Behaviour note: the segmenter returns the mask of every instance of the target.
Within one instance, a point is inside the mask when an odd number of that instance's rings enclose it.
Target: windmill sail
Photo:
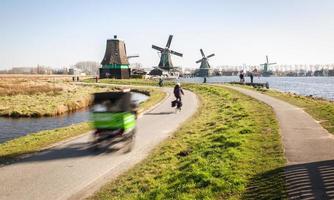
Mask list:
[[[198,74],[198,76],[202,77],[206,77],[210,76],[211,73],[210,70],[211,67],[208,61],[208,58],[215,56],[215,54],[210,54],[209,56],[205,56],[205,54],[203,50],[201,49],[200,48],[200,52],[202,56],[203,57],[199,60],[195,62],[197,63],[201,63],[200,67],[197,74]]]
[[[170,49],[171,44],[173,37],[173,35],[170,35],[167,41],[166,46],[165,48],[160,47],[155,45],[152,45],[152,48],[159,51],[161,53],[158,68],[161,69],[169,71],[174,68],[172,62],[171,58],[171,54],[182,57],[183,55],[184,54],[171,50]]]

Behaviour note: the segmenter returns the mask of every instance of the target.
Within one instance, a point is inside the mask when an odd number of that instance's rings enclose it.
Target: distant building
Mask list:
[[[68,74],[71,75],[78,75],[76,76],[83,75],[87,75],[83,72],[82,71],[82,70],[75,67],[71,67],[69,70]]]

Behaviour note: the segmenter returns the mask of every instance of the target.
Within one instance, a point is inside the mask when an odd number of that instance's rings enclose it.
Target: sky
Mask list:
[[[35,66],[39,64],[54,67],[68,67],[79,61],[101,61],[104,55],[106,40],[112,38],[114,34],[125,41],[128,55],[139,53],[139,57],[130,61],[141,63],[146,67],[157,66],[159,59],[158,52],[151,48],[152,43],[158,46],[165,46],[169,35],[175,35],[170,48],[185,55],[181,58],[173,55],[173,65],[178,66],[195,68],[200,66],[194,62],[201,58],[200,47],[207,54],[216,53],[215,57],[210,58],[210,66],[231,65],[257,65],[265,62],[265,55],[269,55],[270,61],[280,64],[319,64],[334,63],[334,1],[330,0],[202,0],[170,0],[166,1],[150,0],[54,0],[0,0],[0,69],[7,69],[13,67]]]

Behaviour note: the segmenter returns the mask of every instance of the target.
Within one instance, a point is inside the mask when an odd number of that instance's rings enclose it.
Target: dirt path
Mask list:
[[[129,153],[125,154],[120,151],[108,151],[94,152],[88,149],[90,140],[90,135],[86,135],[25,159],[13,164],[0,168],[0,199],[29,199],[33,200],[44,199],[80,199],[85,197],[93,192],[106,182],[132,167],[137,163],[144,159],[155,146],[168,137],[186,120],[196,112],[198,105],[198,99],[194,93],[186,91],[183,99],[184,105],[180,113],[175,114],[173,109],[170,107],[170,103],[173,98],[172,89],[164,89],[169,93],[169,97],[155,108],[147,113],[143,114],[138,120],[138,126],[135,145],[133,150]]]
[[[271,106],[275,112],[280,125],[280,130],[285,152],[285,156],[287,160],[287,165],[285,169],[285,177],[289,199],[322,199],[320,200],[334,199],[334,137],[309,115],[302,109],[280,100],[254,91],[232,86],[226,86],[259,100]]]

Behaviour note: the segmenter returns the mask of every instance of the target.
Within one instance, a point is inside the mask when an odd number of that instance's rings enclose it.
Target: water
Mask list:
[[[64,127],[74,124],[88,121],[90,112],[88,109],[64,115],[56,116],[52,117],[32,118],[8,118],[0,117],[0,143],[10,140],[17,137],[44,130],[49,130],[57,128]],[[139,103],[146,100],[149,97],[140,93],[132,93],[132,99]]]
[[[257,78],[259,77],[254,77],[254,82],[262,82],[260,83],[268,82],[271,89],[272,88],[277,89],[281,91],[287,92],[291,92],[306,96],[310,95],[327,99],[334,100],[334,77],[263,77]],[[218,76],[216,77],[210,77],[206,79],[209,84],[210,82],[219,83],[235,81],[239,81],[239,76]],[[199,83],[203,82],[203,78],[199,77],[192,78],[184,78],[179,81],[186,82]],[[246,76],[246,82],[250,82],[250,78]]]

